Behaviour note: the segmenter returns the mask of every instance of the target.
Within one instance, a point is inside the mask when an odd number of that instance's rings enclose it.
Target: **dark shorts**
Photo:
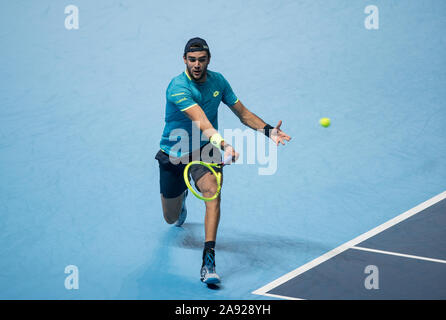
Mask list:
[[[182,158],[168,157],[170,156],[161,150],[160,149],[154,158],[159,161],[160,177],[160,193],[166,198],[174,198],[180,196],[187,188],[185,183],[183,174],[185,166],[192,160],[200,160],[208,162],[218,163],[222,161],[220,150],[208,144],[197,150],[187,156]],[[211,171],[203,165],[192,165],[189,169],[189,175],[194,181],[195,187],[199,192],[199,189],[196,184],[197,182],[202,176]],[[222,168],[216,167],[213,169],[217,172],[222,173]]]

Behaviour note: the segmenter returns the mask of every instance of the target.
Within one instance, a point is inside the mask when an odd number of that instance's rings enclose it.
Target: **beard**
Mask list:
[[[189,74],[193,79],[193,80],[198,82],[202,81],[205,77],[207,72],[207,66],[203,68],[199,71],[201,72],[198,76],[198,77],[194,74],[193,69],[188,67],[187,69]]]

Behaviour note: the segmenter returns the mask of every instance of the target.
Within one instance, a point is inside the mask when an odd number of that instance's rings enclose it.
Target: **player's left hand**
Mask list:
[[[289,136],[280,129],[280,128],[282,124],[282,120],[279,120],[279,121],[276,127],[275,128],[271,130],[270,137],[276,144],[277,147],[279,144],[280,143],[284,145],[285,145],[284,141],[290,141],[291,139],[291,137]]]

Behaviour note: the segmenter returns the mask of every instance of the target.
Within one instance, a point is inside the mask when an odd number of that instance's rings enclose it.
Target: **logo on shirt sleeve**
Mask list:
[[[175,102],[177,104],[178,104],[188,99],[185,97]]]
[[[215,91],[213,94],[214,97],[216,97],[221,93],[219,91]]]

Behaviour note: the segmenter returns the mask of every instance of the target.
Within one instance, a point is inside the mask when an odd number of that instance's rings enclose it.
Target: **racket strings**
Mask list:
[[[187,184],[189,189],[191,190],[193,194],[202,200],[209,201],[216,198],[219,193],[221,188],[220,175],[219,170],[217,166],[212,166],[212,168],[215,172],[215,173],[208,167],[209,163],[198,162],[200,163],[191,163],[187,166],[185,170],[187,174],[185,175],[185,179],[187,178],[188,182]],[[210,195],[208,194],[204,195],[202,190],[200,190],[194,177],[200,177],[196,180],[200,180],[204,175],[210,173],[216,181],[218,186],[217,190],[214,194]]]

